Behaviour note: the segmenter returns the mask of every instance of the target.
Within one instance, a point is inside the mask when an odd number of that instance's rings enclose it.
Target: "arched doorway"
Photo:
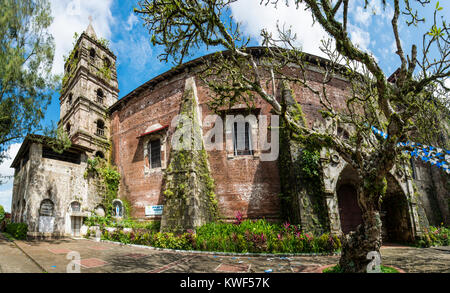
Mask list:
[[[71,226],[71,235],[75,237],[79,237],[81,235],[80,232],[83,220],[83,216],[80,216],[81,210],[81,203],[77,201],[75,201],[70,204]]]
[[[358,225],[362,223],[362,218],[361,211],[358,205],[357,198],[357,192],[355,186],[351,184],[342,184],[339,188],[337,192],[338,196],[338,201],[340,218],[341,222],[341,228],[343,233],[347,234],[352,231],[355,231]]]
[[[411,224],[408,203],[404,193],[394,176],[390,174],[387,177],[388,188],[385,195],[382,200],[380,215],[382,222],[382,230],[383,242],[398,243],[403,243],[413,241]],[[347,166],[341,173],[338,181],[336,190],[338,199],[339,215],[341,223],[341,229],[344,234],[348,234],[350,231],[354,231],[358,225],[362,223],[361,211],[357,201],[357,173],[351,167]]]
[[[344,234],[347,234],[352,231],[355,231],[357,226],[362,223],[362,218],[361,211],[358,204],[357,197],[357,174],[355,170],[348,166],[341,172],[339,179],[337,183],[337,196],[338,200],[339,216],[341,224],[341,229]]]
[[[381,213],[381,218],[383,225],[383,241],[386,242],[404,243],[413,241],[412,230],[408,202],[405,195],[397,181],[390,173],[387,177],[388,187],[385,195],[382,200]]]
[[[46,199],[41,202],[41,203],[39,211],[39,232],[42,233],[53,233],[54,231],[55,219],[54,208],[54,204],[50,199]]]

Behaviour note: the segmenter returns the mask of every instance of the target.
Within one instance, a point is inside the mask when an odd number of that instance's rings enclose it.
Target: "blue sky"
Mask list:
[[[63,55],[68,55],[72,47],[74,33],[84,31],[89,22],[89,16],[93,17],[93,26],[98,36],[110,39],[110,49],[117,55],[117,69],[120,93],[119,98],[124,96],[145,82],[170,69],[172,65],[159,62],[158,57],[163,49],[151,46],[149,32],[143,26],[143,22],[133,12],[133,8],[137,6],[137,0],[128,1],[110,0],[51,0],[54,21],[50,29],[55,39],[56,48],[53,73],[63,73]],[[233,4],[227,16],[232,14],[235,21],[240,22],[243,33],[252,38],[251,45],[259,45],[261,40],[259,34],[263,27],[275,34],[277,21],[292,27],[298,38],[298,44],[305,52],[325,56],[320,50],[320,40],[328,36],[317,24],[313,26],[313,22],[309,13],[291,6],[287,8],[282,0],[276,11],[272,6],[267,7],[259,5],[260,0],[241,0]],[[367,10],[363,10],[364,0],[352,1],[349,11],[350,24],[348,31],[353,41],[363,49],[372,52],[387,75],[394,72],[399,65],[399,59],[395,54],[395,45],[390,23],[393,11],[390,0],[384,10],[380,0],[369,1],[370,5]],[[400,27],[405,52],[409,53],[412,42],[421,45],[421,36],[430,26],[433,10],[437,1],[431,0],[432,4],[429,9],[419,9],[428,21],[417,28],[410,29],[402,21]],[[59,97],[56,92],[47,111],[44,123],[48,125],[59,120]],[[12,179],[7,183],[0,186],[0,203],[9,212],[12,187]],[[449,23],[450,1],[443,0],[440,4],[444,9],[442,14]],[[0,174],[5,175],[12,174],[13,170],[8,168],[12,160],[7,160],[0,167]],[[20,144],[11,145],[10,156],[14,157]],[[207,50],[199,50],[193,58],[206,54]]]

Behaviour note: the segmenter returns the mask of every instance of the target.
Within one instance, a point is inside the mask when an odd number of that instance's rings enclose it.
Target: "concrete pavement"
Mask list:
[[[53,273],[65,273],[77,267],[73,264],[79,264],[80,273],[240,273],[263,273],[267,270],[272,270],[273,273],[288,273],[317,272],[320,267],[337,263],[340,256],[300,256],[290,257],[268,256],[249,256],[239,255],[231,256],[168,251],[162,251],[158,250],[83,239],[63,239],[48,241],[16,241],[17,245],[43,267],[46,272]],[[382,264],[396,267],[408,272],[450,272],[450,252],[448,247],[440,248],[423,248],[391,246],[381,248]],[[2,270],[26,272],[40,272],[40,270],[11,243],[1,242],[0,249],[6,251],[8,255],[17,255],[17,258],[9,256],[0,256],[0,266]],[[80,260],[67,257],[79,256]]]
[[[5,236],[0,233],[0,273],[43,273],[42,269],[38,266],[27,256],[12,242],[9,241]]]

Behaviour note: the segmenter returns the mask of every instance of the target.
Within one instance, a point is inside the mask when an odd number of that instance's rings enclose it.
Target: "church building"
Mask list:
[[[283,207],[282,196],[288,194],[292,197],[291,208],[296,209],[295,221],[306,231],[339,233],[352,231],[362,221],[357,201],[356,174],[339,155],[323,147],[320,153],[320,190],[311,192],[308,181],[296,178],[294,164],[299,160],[295,145],[280,136],[279,160],[263,160],[265,151],[259,139],[262,133],[260,116],[273,117],[270,105],[258,97],[251,110],[246,104],[235,105],[219,114],[210,110],[211,91],[198,77],[198,70],[206,58],[215,58],[211,55],[190,61],[153,78],[119,100],[119,88],[116,70],[116,56],[97,37],[93,28],[90,24],[79,38],[66,63],[60,99],[60,126],[66,130],[73,145],[61,154],[54,151],[40,135],[27,136],[11,166],[15,171],[12,207],[13,222],[24,222],[28,224],[30,237],[50,236],[57,237],[84,235],[87,228],[82,222],[92,214],[105,215],[106,211],[96,185],[85,176],[89,158],[99,157],[108,159],[119,171],[121,179],[118,199],[114,201],[114,216],[123,217],[125,199],[129,203],[132,219],[147,221],[159,220],[162,227],[197,227],[210,220],[208,195],[213,188],[219,218],[232,221],[238,212],[246,218],[280,221]],[[384,236],[387,241],[411,241],[422,233],[429,225],[450,224],[449,201],[449,176],[431,166],[412,160],[403,166],[397,166],[388,177],[388,188],[382,209]],[[184,170],[174,170],[181,155],[174,150],[172,140],[178,127],[173,118],[185,113],[200,132],[201,145],[215,123],[204,118],[214,115],[224,120],[223,148],[207,150],[203,147],[196,153],[192,153]],[[326,129],[327,120],[320,115],[320,101],[310,92],[295,84],[290,91],[282,91],[281,95],[287,107],[295,102],[302,106],[308,128]],[[348,92],[348,82],[342,77],[336,77],[330,82],[328,90],[336,105],[344,105]],[[319,82],[321,78],[320,64],[324,59],[311,55],[308,75],[312,82]],[[226,121],[230,115],[249,116],[258,117],[255,123],[245,123],[242,128]],[[187,188],[182,189],[179,182],[185,172],[191,180]],[[338,126],[334,132],[346,136],[350,130]],[[174,199],[173,193],[186,192],[184,200]],[[260,54],[260,48],[252,48],[255,54]],[[271,117],[265,130],[274,122]]]

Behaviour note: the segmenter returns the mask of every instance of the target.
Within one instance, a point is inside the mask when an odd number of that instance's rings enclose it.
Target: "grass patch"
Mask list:
[[[324,273],[343,273],[339,265],[335,265],[335,266],[328,268],[324,269],[323,272]],[[399,271],[394,268],[382,265],[381,268],[381,273],[399,273]]]
[[[9,233],[5,232],[2,232],[3,236],[5,236],[8,240],[13,241],[15,240],[13,236],[12,237]]]

